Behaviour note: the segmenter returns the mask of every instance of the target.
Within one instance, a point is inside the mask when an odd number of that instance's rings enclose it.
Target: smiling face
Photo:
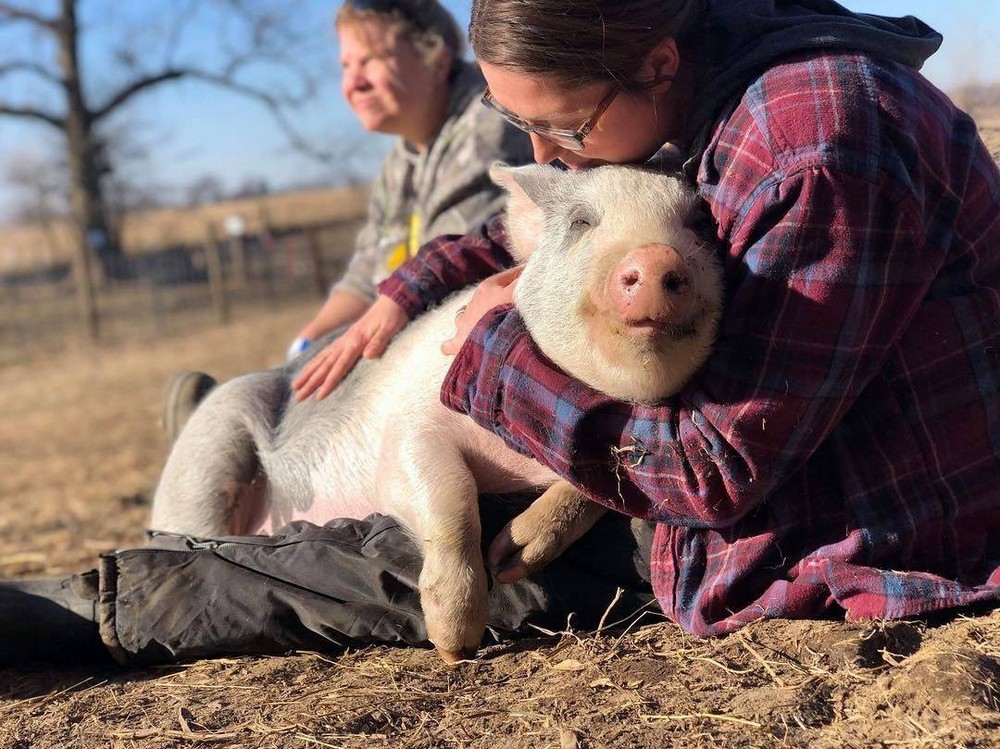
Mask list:
[[[549,167],[532,166],[515,169],[494,166],[490,176],[510,193],[506,221],[514,256],[520,261],[530,255],[515,292],[515,303],[535,343],[548,358],[570,375],[607,394],[636,402],[653,402],[679,391],[709,355],[721,309],[721,273],[712,247],[701,240],[689,225],[694,216],[695,194],[675,178],[635,168],[609,167],[571,174]]]
[[[450,64],[450,54],[443,48],[435,59],[426,60],[394,21],[365,20],[341,25],[338,30],[342,76],[342,94],[367,131],[403,136],[418,145],[437,130],[442,115],[440,103],[447,100],[448,90],[447,76]]]

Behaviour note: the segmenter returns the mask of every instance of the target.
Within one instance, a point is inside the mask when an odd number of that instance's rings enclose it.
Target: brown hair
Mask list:
[[[465,40],[460,28],[452,15],[436,0],[345,0],[336,16],[335,25],[338,29],[347,24],[371,21],[395,24],[404,36],[410,40],[424,59],[429,60],[443,47],[451,51],[454,71],[457,67],[465,52]]]
[[[525,73],[541,73],[553,76],[568,85],[579,86],[602,81],[614,81],[630,89],[644,89],[655,81],[638,81],[635,77],[650,50],[662,39],[669,37],[681,41],[700,24],[705,10],[706,0],[473,0],[469,39],[477,58],[488,63]]]

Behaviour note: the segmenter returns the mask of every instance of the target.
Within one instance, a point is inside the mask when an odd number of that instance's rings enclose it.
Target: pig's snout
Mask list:
[[[665,244],[649,243],[634,248],[613,269],[609,280],[608,291],[611,307],[622,322],[630,326],[664,326],[681,322],[686,318],[692,303],[692,295],[690,271],[683,257],[673,248]]]

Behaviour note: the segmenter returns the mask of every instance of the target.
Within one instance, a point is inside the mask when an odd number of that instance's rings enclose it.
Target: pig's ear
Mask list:
[[[492,165],[490,169],[490,176],[494,183],[505,189],[514,197],[525,198],[537,206],[542,207],[553,190],[555,181],[559,179],[563,173],[554,167],[539,165],[530,165],[518,167],[511,167],[498,162]]]
[[[514,180],[532,202],[541,208],[545,208],[557,193],[557,184],[567,173],[552,166],[544,165],[531,165],[514,170],[513,176]]]
[[[494,184],[503,188],[509,192],[515,185],[513,175],[515,169],[502,162],[497,161],[492,163],[489,169],[489,175]]]
[[[494,162],[489,169],[489,176],[494,183],[508,192],[512,201],[520,202],[526,200],[531,203],[535,202],[524,192],[516,180],[515,175],[519,168],[509,166],[501,162]]]
[[[506,224],[510,237],[509,250],[517,262],[525,262],[534,251],[541,235],[544,214],[537,202],[522,188],[520,177],[526,170],[534,170],[540,168],[536,166],[513,168],[496,162],[490,169],[490,177],[499,186],[507,190],[509,195],[505,215]]]

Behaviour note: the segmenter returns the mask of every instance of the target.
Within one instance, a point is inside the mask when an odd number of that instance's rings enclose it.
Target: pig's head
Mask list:
[[[515,259],[529,259],[515,291],[515,302],[534,341],[549,358],[570,375],[615,398],[650,403],[677,392],[709,356],[721,311],[721,273],[712,247],[697,236],[691,225],[697,216],[695,194],[676,178],[633,167],[607,166],[580,172],[566,172],[547,166],[508,167],[497,164],[491,170],[492,180],[509,191],[507,226]]]

